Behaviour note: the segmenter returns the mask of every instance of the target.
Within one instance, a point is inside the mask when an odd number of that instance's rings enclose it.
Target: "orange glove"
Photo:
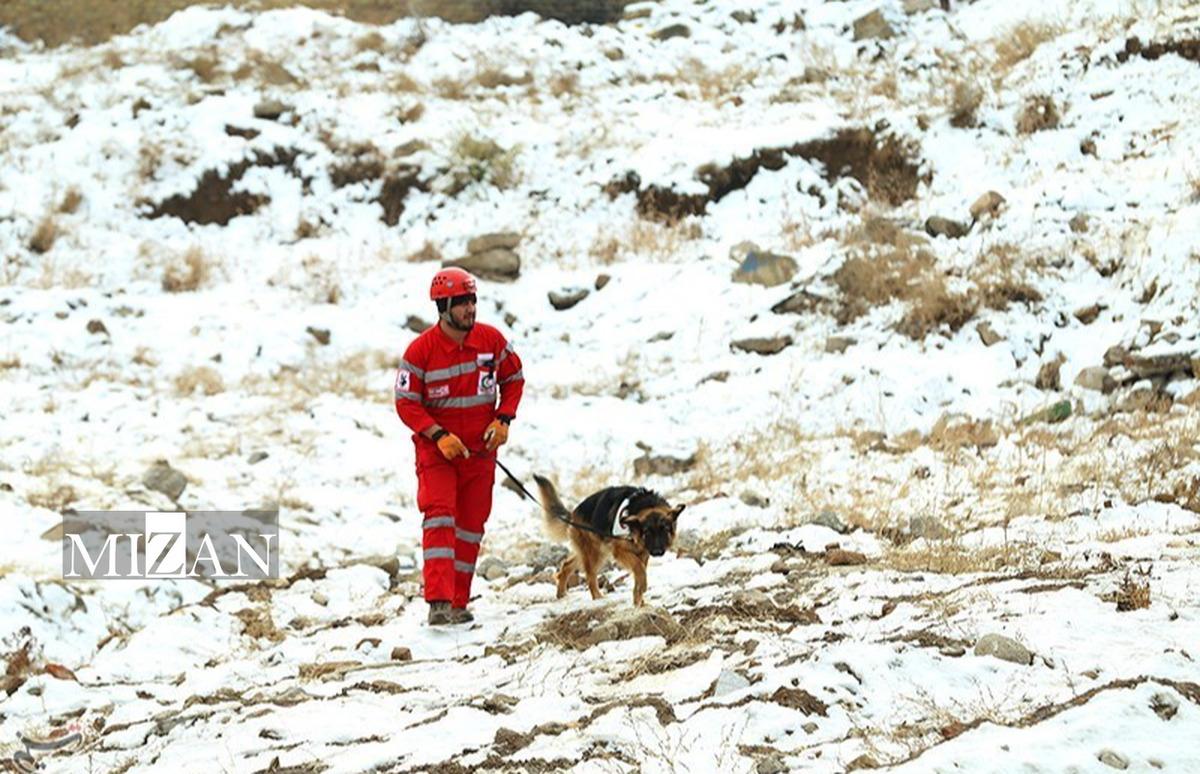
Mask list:
[[[452,460],[459,457],[470,457],[469,452],[467,448],[459,438],[454,434],[447,431],[440,431],[436,443],[443,456],[448,460]]]
[[[499,419],[495,419],[488,426],[483,435],[487,451],[493,451],[501,445],[506,443],[509,429],[507,424]]]

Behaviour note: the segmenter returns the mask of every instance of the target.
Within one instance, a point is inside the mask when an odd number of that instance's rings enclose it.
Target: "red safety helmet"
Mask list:
[[[460,268],[453,267],[443,269],[437,272],[432,281],[430,291],[430,299],[435,300],[476,293],[476,280],[466,271]]]

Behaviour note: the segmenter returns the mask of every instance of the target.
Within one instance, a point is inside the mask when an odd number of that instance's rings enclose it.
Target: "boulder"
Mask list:
[[[563,311],[572,308],[583,300],[589,295],[590,291],[586,289],[578,288],[571,288],[558,291],[552,291],[548,293],[548,299],[553,308],[559,311]]]
[[[488,280],[502,282],[510,282],[516,279],[520,273],[520,257],[510,249],[504,248],[495,248],[472,254],[454,260],[443,262],[444,267],[458,267],[466,270],[476,276]]]
[[[514,250],[520,242],[522,235],[512,232],[498,232],[481,235],[473,238],[467,243],[467,250],[469,254],[475,254],[484,253],[494,249],[501,249]]]
[[[970,230],[970,225],[939,216],[932,216],[925,221],[925,230],[930,236],[939,237],[945,237],[949,239],[956,239],[967,235]]]
[[[792,337],[786,335],[768,338],[750,338],[734,341],[731,345],[731,349],[762,355],[772,355],[777,354],[793,343]]]
[[[731,277],[735,282],[761,285],[769,288],[790,282],[799,268],[796,261],[789,256],[763,251],[751,243],[746,247],[747,243],[743,243],[731,249],[731,256],[736,259],[740,256],[740,264]]]
[[[185,475],[172,467],[165,461],[159,460],[143,474],[142,484],[148,489],[162,493],[173,501],[177,501],[187,485],[188,481]]]
[[[877,9],[857,19],[853,24],[854,41],[873,39],[889,39],[895,36],[895,31],[886,19],[881,11]]]
[[[978,221],[985,217],[994,218],[1006,202],[1005,198],[996,191],[988,191],[977,199],[970,207],[970,213],[973,221]]]
[[[974,648],[974,656],[990,656],[1013,663],[1029,666],[1032,662],[1033,658],[1029,650],[1019,643],[1012,639],[998,634],[987,634],[980,638]]]
[[[1111,376],[1107,368],[1100,366],[1093,366],[1081,370],[1077,375],[1074,381],[1075,385],[1085,389],[1100,392],[1107,394],[1112,392],[1117,386],[1115,379]]]

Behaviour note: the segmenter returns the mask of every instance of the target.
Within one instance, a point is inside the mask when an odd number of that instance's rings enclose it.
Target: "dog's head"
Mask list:
[[[662,556],[673,543],[678,516],[684,509],[684,505],[671,506],[666,500],[656,493],[644,489],[637,492],[632,496],[624,514],[620,519],[621,523],[629,529],[631,538],[638,543],[652,556]]]

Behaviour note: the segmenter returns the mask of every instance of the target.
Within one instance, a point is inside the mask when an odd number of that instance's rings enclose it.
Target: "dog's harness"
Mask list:
[[[630,498],[626,498],[621,503],[617,510],[610,534],[597,529],[589,524],[580,523],[552,512],[550,512],[553,517],[573,527],[605,537],[628,540],[630,537],[629,528],[620,522],[627,508]],[[523,496],[532,501],[538,502],[537,498],[532,495],[523,484],[497,457],[495,461],[497,466],[519,487]]]

